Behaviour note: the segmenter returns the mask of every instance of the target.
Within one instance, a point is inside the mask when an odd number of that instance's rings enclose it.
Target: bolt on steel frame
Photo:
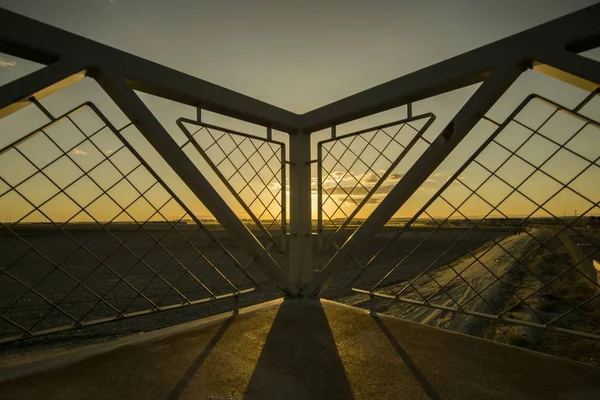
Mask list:
[[[190,190],[249,255],[264,274],[289,297],[314,297],[319,295],[346,264],[353,261],[361,268],[370,268],[356,261],[356,255],[410,198],[476,125],[525,70],[533,69],[593,93],[571,112],[575,114],[595,95],[600,84],[600,63],[576,54],[600,47],[600,5],[596,5],[377,86],[301,115],[274,106],[160,65],[5,10],[0,10],[0,52],[46,65],[41,69],[0,87],[0,117],[4,117],[32,104],[39,105],[41,99],[86,77],[94,79]],[[407,106],[407,119],[395,123],[407,123],[421,117],[412,114],[412,103],[481,82],[478,89],[381,201],[369,216],[341,246],[332,241],[337,251],[318,273],[314,275],[311,200],[311,133],[324,129],[332,129],[332,142],[343,140],[345,136],[336,136],[336,126],[401,106]],[[266,127],[268,139],[253,137],[226,129],[230,134],[279,146],[281,171],[271,171],[281,188],[276,196],[282,211],[270,219],[280,219],[281,232],[287,237],[288,266],[280,265],[269,252],[273,245],[265,245],[249,230],[148,108],[134,91],[146,93],[186,105],[210,111]],[[341,230],[355,216],[404,156],[400,153],[390,160],[391,167],[383,174],[373,188],[362,188],[368,193],[341,225]],[[218,166],[193,139],[194,134],[183,128],[183,122],[195,123],[199,128],[222,129],[204,123],[199,119],[178,121],[189,141],[209,162],[209,166],[227,183]],[[237,192],[237,187],[227,186],[271,243],[275,241],[263,220]],[[318,234],[322,233],[323,179],[321,168],[324,157],[321,143],[319,147],[318,167]],[[285,160],[283,144],[272,140],[272,129],[289,134],[289,161]],[[290,220],[287,228],[286,189],[289,178]],[[431,126],[432,119],[414,136],[418,138]],[[261,200],[258,206],[267,209],[270,205]],[[377,296],[374,286],[365,292]],[[285,163],[290,167],[289,177],[285,175]],[[153,173],[140,156],[139,161]],[[343,165],[349,174],[351,166]],[[431,306],[427,299],[421,303]],[[5,268],[0,274],[10,273]]]

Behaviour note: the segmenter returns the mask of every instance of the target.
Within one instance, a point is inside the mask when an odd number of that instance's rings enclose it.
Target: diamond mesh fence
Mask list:
[[[278,245],[277,237],[286,234],[286,188],[285,147],[284,143],[243,133],[188,119],[180,118],[177,123],[187,137],[187,141],[181,145],[182,149],[196,151],[200,154],[248,215],[250,220],[244,221],[250,229],[257,230],[271,243]]]
[[[386,193],[390,191],[402,177],[410,161],[416,158],[414,154],[409,157],[410,152],[429,145],[423,135],[435,119],[434,114],[424,114],[319,142],[318,146],[317,185],[317,201],[318,231],[322,238],[326,237],[326,243],[332,243],[336,248],[335,237],[342,231],[353,232],[360,224],[362,220],[354,220],[359,213],[365,214],[365,207],[376,205]]]
[[[221,230],[202,223],[161,179],[122,135],[128,126],[118,131],[92,103],[86,103],[55,119],[36,100],[32,101],[50,118],[51,122],[0,150],[0,207],[6,216],[0,227],[0,342],[161,311],[227,297],[236,297],[255,288],[255,282],[237,259],[245,256]]]
[[[399,301],[404,305],[401,313],[407,318],[455,329],[476,325],[478,317],[600,339],[600,287],[594,261],[600,256],[599,204],[600,196],[600,147],[595,144],[600,136],[600,124],[585,115],[585,106],[597,99],[595,91],[573,111],[540,96],[531,95],[505,120],[483,144],[405,225],[391,236],[387,244],[366,257],[365,265],[352,282],[356,292]]]

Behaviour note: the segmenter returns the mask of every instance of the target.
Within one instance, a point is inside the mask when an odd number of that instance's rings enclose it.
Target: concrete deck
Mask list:
[[[76,398],[127,399],[193,398],[198,399],[278,399],[421,398],[486,399],[507,398],[514,399],[541,398],[600,399],[600,369],[553,357],[383,316],[371,316],[362,310],[327,301],[307,300],[273,301],[244,311],[235,317],[220,316],[126,339],[0,371],[0,399]]]

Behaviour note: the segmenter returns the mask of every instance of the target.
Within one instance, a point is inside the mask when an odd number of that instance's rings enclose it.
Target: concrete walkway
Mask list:
[[[86,350],[0,371],[0,399],[44,399],[65,398],[94,399],[159,399],[163,398],[218,399],[333,399],[368,398],[403,399],[436,398],[469,399],[511,399],[600,398],[600,369],[572,362],[384,316],[370,316],[363,310],[328,301],[308,300],[273,301],[233,317],[221,316],[95,347]]]

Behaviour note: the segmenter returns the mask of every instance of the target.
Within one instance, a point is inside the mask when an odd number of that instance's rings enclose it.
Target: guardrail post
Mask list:
[[[238,315],[239,313],[240,306],[238,305],[240,304],[239,299],[239,293],[238,293],[232,297],[234,302],[233,307],[233,315]]]
[[[311,241],[312,231],[311,200],[311,175],[310,152],[310,135],[300,132],[294,135],[290,135],[290,232],[289,253],[290,257],[289,268],[289,277],[299,290],[305,287],[311,275],[312,267],[312,245]]]

